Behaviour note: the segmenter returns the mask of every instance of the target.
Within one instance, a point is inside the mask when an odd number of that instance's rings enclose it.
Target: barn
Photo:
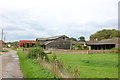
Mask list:
[[[71,43],[70,45],[71,41],[70,38],[64,35],[58,35],[60,36],[56,36],[45,38],[37,38],[36,41],[38,42],[39,46],[44,48],[45,49],[70,49]]]
[[[0,41],[0,45],[4,46],[5,48],[5,42],[1,40]]]
[[[5,48],[5,42],[1,40],[0,41],[0,52],[4,46]]]
[[[19,42],[19,46],[22,47],[31,47],[35,46],[36,42],[35,40],[20,40]]]
[[[102,48],[102,50],[115,48],[120,47],[119,43],[120,45],[120,38],[114,38],[112,39],[107,39],[99,41],[89,41],[85,43],[89,46],[90,46],[90,50],[101,50]]]

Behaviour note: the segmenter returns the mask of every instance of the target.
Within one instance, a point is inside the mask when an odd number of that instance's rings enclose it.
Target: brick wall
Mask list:
[[[114,53],[118,51],[116,50],[45,50],[45,52],[50,53],[66,53],[71,54],[69,53],[78,54],[82,54],[95,53]]]

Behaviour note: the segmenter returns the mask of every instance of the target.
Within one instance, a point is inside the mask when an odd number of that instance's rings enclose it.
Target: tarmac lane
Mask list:
[[[0,56],[0,66],[1,64],[0,69],[0,78],[23,78],[23,75],[20,69],[19,63],[19,59],[16,53],[18,52],[10,49],[7,49],[10,51],[1,55]]]

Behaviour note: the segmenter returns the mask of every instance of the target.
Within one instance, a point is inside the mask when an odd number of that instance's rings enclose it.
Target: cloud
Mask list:
[[[103,0],[105,1],[99,0],[73,0],[63,0],[59,1],[53,0],[49,1],[49,0],[24,0],[10,0],[12,1],[6,0],[0,0],[0,24],[4,30],[5,32],[6,37],[6,41],[12,41],[24,39],[33,39],[41,37],[48,37],[58,35],[66,35],[70,37],[75,37],[77,38],[82,35],[83,36],[85,36],[88,41],[90,35],[102,29],[118,29],[117,24],[118,24],[117,21],[118,18],[117,13],[117,5],[118,0]]]

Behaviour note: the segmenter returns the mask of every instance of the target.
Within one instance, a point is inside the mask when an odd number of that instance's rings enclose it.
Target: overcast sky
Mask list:
[[[0,30],[3,28],[5,32],[4,32],[6,37],[6,41],[28,40],[33,40],[36,38],[45,37],[49,37],[59,35],[66,35],[70,37],[74,37],[77,38],[80,36],[85,36],[86,40],[89,40],[89,36],[97,31],[104,29],[118,29],[118,1],[120,0],[0,0]]]

